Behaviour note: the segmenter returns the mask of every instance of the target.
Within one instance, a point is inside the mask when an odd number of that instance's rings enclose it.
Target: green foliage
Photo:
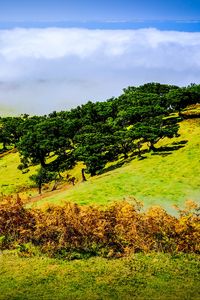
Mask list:
[[[156,144],[159,140],[164,138],[165,137],[172,138],[178,135],[179,124],[166,124],[166,122],[164,122],[162,117],[158,116],[157,116],[153,118],[150,118],[144,122],[136,123],[131,129],[133,136],[136,135],[134,136],[138,139],[142,139],[144,143],[145,142],[149,143],[150,144],[150,148],[151,150],[155,150],[154,144]]]
[[[153,82],[151,83],[147,83],[138,87],[129,87],[125,89],[124,88],[124,92],[134,92],[136,91],[144,93],[149,93],[156,94],[160,96],[164,95],[168,93],[172,90],[176,90],[180,88],[178,86],[163,84]]]
[[[63,120],[58,118],[48,118],[34,125],[34,130],[29,131],[23,136],[21,140],[18,144],[18,148],[21,154],[28,164],[41,164],[42,168],[46,166],[46,160],[50,155],[59,155],[60,153],[64,154],[67,150],[71,150],[72,147],[69,138],[69,130]]]
[[[186,89],[180,89],[176,90],[173,90],[169,92],[166,96],[167,101],[169,106],[171,106],[174,110],[178,110],[180,113],[180,110],[186,107],[187,105],[192,104],[197,102],[199,100],[195,97],[193,97],[192,93]]]
[[[135,137],[135,135],[133,138],[132,132],[126,128],[124,130],[120,129],[116,130],[114,133],[114,145],[115,149],[114,149],[117,154],[123,154],[125,159],[129,158],[128,157],[128,154],[135,149],[135,146],[133,142]],[[114,153],[113,157],[116,158],[116,156]],[[110,160],[111,162],[111,159]]]
[[[103,133],[95,132],[85,132],[87,133],[78,134],[80,135],[76,136],[76,141],[78,142],[78,146],[75,151],[75,155],[77,159],[84,162],[87,168],[87,170],[91,175],[92,176],[96,175],[97,171],[102,170],[108,160],[107,159],[107,146],[110,141],[109,142],[109,137],[102,134]]]
[[[175,109],[179,110],[189,104],[197,101],[197,92],[194,87],[182,88],[155,83],[151,83],[137,88],[131,87],[124,89],[124,93],[116,99],[111,99],[105,102],[92,103],[91,101],[68,112],[54,112],[48,116],[41,117],[23,118],[23,126],[16,126],[17,130],[23,128],[21,138],[17,137],[19,141],[17,145],[21,156],[21,169],[26,168],[31,165],[40,164],[42,168],[47,168],[51,171],[64,171],[73,167],[77,161],[81,160],[85,163],[88,172],[93,176],[103,169],[106,163],[110,160],[116,159],[118,155],[123,154],[126,159],[128,157],[128,153],[134,149],[136,144],[133,140],[137,140],[137,145],[142,146],[142,143],[149,142],[153,150],[154,144],[161,138],[166,137],[170,138],[177,134],[178,125],[170,123],[166,124],[163,120],[171,111]],[[50,157],[54,157],[50,164],[47,163]],[[127,127],[131,125],[131,131],[127,133]]]
[[[3,145],[3,151],[5,151],[7,146],[16,146],[23,134],[23,126],[26,119],[27,118],[26,115],[24,115],[20,117],[8,117],[0,118],[0,143],[4,144]]]

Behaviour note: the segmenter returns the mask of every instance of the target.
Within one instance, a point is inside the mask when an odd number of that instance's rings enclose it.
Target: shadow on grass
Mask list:
[[[147,158],[148,157],[144,155],[147,153],[149,153],[149,150],[148,149],[144,149],[140,151],[141,155],[139,156],[137,151],[132,152],[127,159],[124,159],[110,166],[104,168],[103,170],[99,171],[97,175],[99,175],[112,171],[121,167],[126,163],[128,163],[137,158],[139,160],[143,160]],[[154,152],[151,153],[151,155],[154,155],[167,156],[173,153],[173,151],[175,151],[181,148],[185,147],[188,141],[187,140],[183,140],[178,142],[174,142],[170,145],[166,146],[162,146],[158,148],[155,148]]]
[[[162,146],[158,148],[156,148],[156,150],[151,154],[153,155],[157,155],[166,156],[172,154],[174,150],[175,151],[178,150],[182,148],[186,145],[188,141],[186,140],[181,140],[183,141],[175,142],[174,142],[170,145],[166,146]]]
[[[112,171],[123,166],[126,161],[127,163],[127,160],[123,160],[123,161],[118,162],[115,164],[107,167],[100,171],[99,171],[97,175],[100,175],[106,173],[110,171]]]
[[[110,166],[104,168],[103,170],[99,171],[100,172],[96,175],[100,175],[119,168],[123,166],[124,164],[129,163],[135,159],[137,158],[139,160],[143,160],[147,158],[148,157],[141,155],[142,156],[138,156],[138,153],[134,152],[132,153],[131,153],[129,157],[120,161],[121,162],[117,162],[117,163]],[[140,152],[143,154],[148,152],[149,151],[144,150]]]

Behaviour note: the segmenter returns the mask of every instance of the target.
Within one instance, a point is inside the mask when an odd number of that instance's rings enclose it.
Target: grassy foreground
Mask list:
[[[180,254],[176,256],[171,256],[167,254],[158,254],[154,253],[146,255],[142,254],[136,254],[129,258],[117,259],[91,258],[87,260],[64,261],[42,257],[23,258],[9,252],[4,252],[0,257],[0,299],[6,300],[19,299],[85,299],[89,300],[102,299],[165,299],[182,300],[186,299],[195,300],[200,299],[200,261],[198,256]]]

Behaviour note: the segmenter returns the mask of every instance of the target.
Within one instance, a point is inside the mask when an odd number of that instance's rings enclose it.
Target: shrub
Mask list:
[[[26,209],[19,197],[17,199],[11,198],[4,199],[0,204],[0,249],[4,249],[17,248],[20,255],[32,255],[38,249],[49,256],[62,257],[69,259],[88,257],[92,255],[99,255],[109,257],[119,257],[136,252],[148,252],[152,251],[173,253],[184,252],[188,253],[192,252],[196,253],[200,253],[200,226],[199,207],[192,202],[187,203],[185,210],[178,209],[179,216],[175,217],[168,214],[165,210],[160,207],[155,207],[151,208],[146,212],[141,211],[141,207],[137,202],[133,205],[126,201],[115,203],[108,207],[104,208],[92,206],[82,206],[72,203],[67,203],[63,206],[48,206],[44,209]]]

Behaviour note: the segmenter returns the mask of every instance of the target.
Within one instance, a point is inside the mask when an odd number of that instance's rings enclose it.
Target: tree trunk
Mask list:
[[[72,177],[71,180],[72,185],[73,185],[74,187],[75,183],[76,178],[74,177]]]
[[[90,171],[91,178],[92,177],[96,175],[96,171]]]
[[[7,142],[3,142],[3,151],[6,151],[7,150],[6,143]]]
[[[52,188],[52,191],[56,190],[59,182],[59,180],[55,180],[54,184]]]
[[[82,182],[87,181],[86,177],[85,176],[85,169],[83,167],[81,171],[82,175]]]
[[[40,157],[40,163],[43,168],[47,167],[46,166],[45,162],[45,158],[44,157]]]
[[[40,182],[38,185],[38,189],[40,196],[42,192],[42,184]]]
[[[141,157],[141,143],[139,141],[137,144],[138,153],[138,157]]]
[[[149,151],[151,151],[155,152],[156,150],[155,145],[154,147],[154,143],[150,142],[149,149]]]
[[[124,159],[127,159],[128,157],[127,153],[126,152],[122,153],[124,154]]]

